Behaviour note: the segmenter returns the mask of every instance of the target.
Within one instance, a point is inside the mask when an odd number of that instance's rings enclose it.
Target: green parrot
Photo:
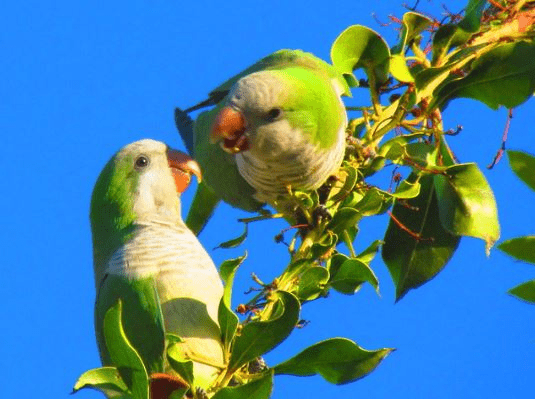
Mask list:
[[[339,167],[344,157],[347,122],[347,116],[341,96],[350,94],[349,87],[344,77],[332,66],[311,54],[298,50],[280,50],[266,57],[212,91],[208,100],[186,111],[175,110],[175,119],[179,132],[190,153],[200,163],[204,181],[200,184],[186,222],[195,233],[200,232],[220,199],[235,207],[250,211],[257,211],[266,203],[272,205],[280,196],[284,197],[290,189],[304,191],[317,190]],[[208,105],[217,105],[213,109],[201,113],[194,123],[186,113]]]
[[[90,215],[93,241],[94,271],[96,287],[95,326],[100,355],[104,365],[110,365],[111,361],[103,335],[103,321],[107,310],[121,299],[123,306],[123,322],[126,336],[140,355],[150,373],[170,372],[170,368],[162,356],[165,345],[163,331],[177,335],[184,341],[180,345],[180,353],[194,363],[195,385],[204,388],[214,380],[224,365],[224,358],[217,316],[218,306],[223,293],[223,286],[213,262],[194,234],[187,228],[181,217],[180,194],[188,187],[192,174],[201,177],[199,165],[187,155],[171,149],[161,142],[145,139],[128,145],[114,155],[100,174],[92,194]]]

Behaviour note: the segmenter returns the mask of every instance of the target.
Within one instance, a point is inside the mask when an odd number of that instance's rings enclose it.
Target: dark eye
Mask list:
[[[271,121],[274,121],[280,118],[282,114],[282,109],[278,108],[273,108],[267,112],[267,119]]]
[[[135,161],[135,166],[137,170],[142,169],[148,166],[149,164],[149,158],[143,155],[140,155]]]

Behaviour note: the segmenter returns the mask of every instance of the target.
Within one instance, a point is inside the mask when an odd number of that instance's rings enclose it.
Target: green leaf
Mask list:
[[[357,171],[354,167],[350,166],[345,166],[344,170],[347,174],[343,185],[341,189],[329,199],[329,203],[335,203],[344,199],[351,193],[357,181],[358,176]]]
[[[462,29],[457,24],[443,24],[433,36],[433,52],[432,65],[441,65],[444,58],[450,49],[465,43],[469,40],[472,34]]]
[[[427,136],[423,133],[410,133],[412,134],[400,135],[390,139],[383,144],[379,149],[378,154],[383,156],[389,159],[394,160],[405,154],[404,153],[403,148],[408,144],[413,141],[421,138]],[[393,154],[391,155],[391,149]]]
[[[239,317],[233,313],[231,304],[232,288],[234,279],[237,269],[248,255],[246,253],[244,256],[224,261],[220,267],[220,276],[224,283],[224,293],[219,305],[218,312],[218,320],[222,335],[222,342],[227,350],[234,337],[239,321]]]
[[[383,241],[381,240],[374,240],[364,251],[357,255],[357,258],[361,261],[367,264],[369,264],[375,257],[380,247],[383,243]]]
[[[225,387],[216,392],[212,399],[268,399],[271,394],[273,383],[273,371],[271,370],[265,374],[265,375],[246,384],[234,387]]]
[[[433,56],[432,65],[440,64],[443,58],[451,48],[464,44],[480,29],[482,14],[487,2],[486,0],[470,0],[465,12],[465,17],[457,24],[446,24],[441,26],[433,36]]]
[[[329,270],[331,275],[329,285],[337,291],[343,294],[352,295],[357,292],[362,284],[366,282],[370,283],[373,286],[377,293],[379,293],[379,282],[372,269],[367,264],[360,260],[355,258],[348,258],[342,254],[337,254],[332,259]]]
[[[141,358],[148,374],[163,371],[165,344],[164,322],[158,294],[153,278],[133,279],[127,279],[122,276],[109,274],[100,286],[98,300],[95,307],[95,318],[97,335],[100,341],[99,345],[103,353],[103,364],[112,364],[107,346],[104,341],[103,324],[106,313],[109,308],[116,305],[118,299],[121,299],[122,326],[129,341]]]
[[[406,83],[410,82],[414,82],[414,79],[408,67],[404,56],[399,54],[391,55],[390,62],[390,72],[394,78],[401,82],[405,82]]]
[[[333,249],[336,245],[338,241],[338,236],[331,231],[328,230],[325,234],[323,234],[321,238],[313,244],[310,251],[312,259],[319,259]]]
[[[357,210],[353,208],[339,208],[328,225],[327,228],[331,230],[335,235],[340,236],[343,231],[355,226],[356,224],[362,217],[361,213]]]
[[[418,181],[412,182],[406,181],[408,180],[403,180],[399,185],[394,193],[390,194],[395,198],[401,199],[405,199],[414,198],[418,196],[420,192],[420,184]]]
[[[300,376],[310,376],[318,374],[322,376],[326,381],[336,384],[343,384],[355,381],[365,376],[373,371],[387,355],[394,350],[390,348],[385,348],[373,351],[369,351],[362,348],[352,341],[344,338],[332,338],[320,342],[304,350],[294,357],[274,367],[275,375],[286,374]]]
[[[306,271],[300,276],[296,294],[301,301],[309,301],[318,298],[325,288],[325,286],[329,279],[329,273],[326,268],[318,266],[314,266],[306,270]]]
[[[233,239],[224,242],[220,244],[216,247],[213,249],[222,248],[226,248],[226,249],[230,248],[234,248],[238,246],[243,243],[243,242],[246,238],[248,234],[248,224],[244,222],[244,232],[239,236]]]
[[[121,378],[117,368],[113,367],[102,367],[86,371],[80,376],[76,382],[73,389],[73,393],[85,388],[91,388],[99,391],[103,393],[108,397],[117,395],[118,396],[123,395],[128,393],[128,388]]]
[[[116,305],[110,308],[106,313],[104,319],[104,333],[106,345],[110,355],[113,364],[117,367],[122,379],[126,384],[135,399],[149,399],[149,378],[142,359],[130,343],[124,332],[122,322],[122,303],[120,299]]]
[[[363,198],[355,207],[363,216],[370,216],[384,213],[390,206],[392,202],[391,194],[382,191],[374,187],[367,190]]]
[[[519,260],[530,263],[535,264],[535,236],[525,236],[511,239],[503,242],[498,245],[498,249]]]
[[[515,287],[508,291],[510,294],[518,298],[527,302],[535,304],[535,280],[530,280]]]
[[[499,237],[500,232],[497,214],[497,207],[493,193],[488,183],[476,164],[471,163],[450,166],[441,174],[434,175],[434,184],[437,194],[440,219],[442,226],[455,236],[470,236],[483,239],[486,243],[486,250],[487,254]]]
[[[278,296],[273,318],[267,321],[254,321],[244,325],[240,335],[236,336],[233,347],[228,367],[231,370],[236,370],[243,365],[267,352],[271,350],[281,343],[292,331],[299,319],[300,307],[298,299],[293,295],[287,292],[282,291],[278,291],[273,294]]]
[[[396,300],[400,300],[409,290],[416,288],[430,280],[443,269],[457,248],[460,238],[445,230],[440,221],[437,198],[433,182],[433,176],[427,175],[420,178],[421,188],[420,195],[416,198],[407,200],[405,205],[398,201],[394,205],[392,212],[398,223],[391,219],[385,235],[382,251],[383,259],[389,270],[396,287]],[[407,180],[411,181],[416,180],[416,175],[412,174]]]
[[[521,151],[507,150],[508,157],[510,166],[514,173],[526,184],[533,190],[535,190],[535,157],[525,152]]]
[[[429,26],[431,25],[433,21],[427,17],[421,14],[414,12],[408,12],[403,15],[402,22],[402,29],[400,37],[400,41],[397,45],[392,48],[392,54],[404,54],[405,47],[409,45],[416,38]]]
[[[380,83],[387,81],[389,67],[390,51],[384,39],[376,32],[362,25],[352,25],[341,33],[334,42],[331,48],[331,59],[334,66],[342,73],[348,75],[352,75],[352,71],[363,67],[369,77],[372,73],[376,78],[377,82]]]
[[[494,48],[475,59],[471,66],[471,71],[463,78],[454,80],[446,84],[437,91],[434,96],[440,108],[444,109],[453,98],[471,98],[482,102],[493,109],[498,109],[500,105],[510,109],[516,107],[532,97],[535,90],[535,43],[520,41],[511,43],[506,43]],[[431,108],[435,104],[430,104]]]
[[[167,358],[172,369],[185,381],[191,386],[194,382],[193,367],[193,362],[186,357],[183,353],[180,343],[174,343],[169,345],[167,351]]]
[[[460,28],[468,32],[474,33],[478,31],[480,27],[482,15],[486,5],[487,5],[487,0],[470,0],[465,10],[465,17],[457,24]]]

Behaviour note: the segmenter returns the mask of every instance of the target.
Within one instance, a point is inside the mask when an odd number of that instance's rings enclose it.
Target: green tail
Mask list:
[[[220,198],[216,196],[213,190],[208,187],[204,182],[201,182],[198,187],[186,219],[186,224],[195,235],[199,235],[202,230],[213,213],[217,205],[220,201]]]

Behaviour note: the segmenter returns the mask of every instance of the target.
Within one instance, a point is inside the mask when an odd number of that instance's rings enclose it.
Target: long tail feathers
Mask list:
[[[220,200],[212,190],[203,182],[201,182],[197,189],[186,220],[186,225],[192,230],[195,235],[199,235],[209,220]]]

